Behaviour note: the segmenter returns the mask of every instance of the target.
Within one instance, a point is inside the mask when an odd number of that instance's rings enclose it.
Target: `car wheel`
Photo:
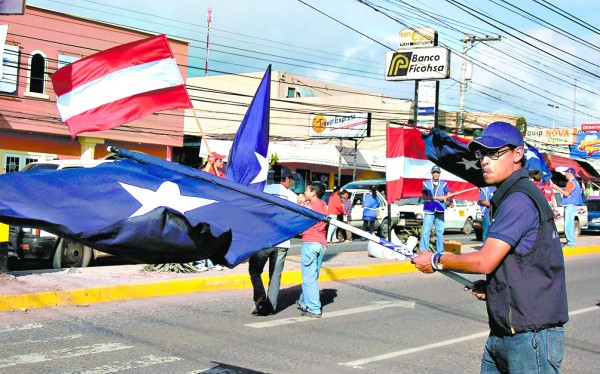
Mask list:
[[[378,233],[379,231],[379,236],[387,240],[388,238],[389,231],[388,228],[388,220],[386,217],[382,222],[379,228]]]
[[[62,268],[81,267],[88,267],[91,261],[93,252],[91,248],[75,242],[65,239],[60,239],[60,242],[56,250],[53,260],[53,268],[58,269]]]
[[[471,218],[467,218],[467,219],[462,230],[462,232],[466,235],[470,235],[473,231],[473,221]]]
[[[580,236],[581,234],[581,229],[580,224],[578,220],[575,220],[574,227],[574,232],[575,236]]]
[[[475,234],[476,240],[481,241],[482,241],[483,237],[483,232],[478,230],[474,230]]]

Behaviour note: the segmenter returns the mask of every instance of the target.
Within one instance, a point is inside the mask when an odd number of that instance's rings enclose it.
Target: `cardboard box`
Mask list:
[[[444,240],[444,249],[445,253],[449,253],[457,255],[461,254],[461,244],[459,241],[451,240]]]

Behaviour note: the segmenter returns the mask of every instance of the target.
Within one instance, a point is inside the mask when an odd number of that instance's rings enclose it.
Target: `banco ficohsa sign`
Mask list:
[[[433,47],[429,48],[417,48],[409,50],[389,51],[386,54],[386,80],[410,80],[433,79],[445,79],[449,77],[450,73],[450,52],[447,48],[441,47]]]

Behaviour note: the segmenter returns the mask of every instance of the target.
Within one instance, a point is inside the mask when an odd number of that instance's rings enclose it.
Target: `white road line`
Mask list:
[[[83,335],[79,334],[75,334],[77,335],[72,335],[55,337],[44,339],[32,339],[15,342],[7,343],[3,343],[2,346],[29,345],[34,343],[38,344],[39,343],[47,343],[59,341],[73,340],[82,338]]]
[[[101,374],[114,373],[127,370],[146,368],[151,366],[169,363],[181,360],[183,358],[175,357],[161,357],[153,355],[148,355],[140,358],[140,359],[104,365],[94,368],[82,370],[76,370],[64,372],[61,374]],[[168,372],[171,370],[160,370],[163,372]]]
[[[41,324],[37,323],[33,323],[31,324],[26,324],[21,326],[17,326],[5,325],[2,327],[0,327],[0,333],[17,331],[28,330],[45,327]]]
[[[32,353],[12,356],[0,359],[0,368],[25,364],[29,364],[61,359],[101,353],[124,349],[133,348],[120,343],[107,343],[105,344],[98,344],[48,351],[50,352]]]
[[[489,335],[489,331],[488,331],[475,334],[430,344],[389,353],[368,358],[361,359],[343,363],[339,363],[337,364],[357,368],[361,368],[361,365],[367,364],[373,362],[380,361],[426,350],[462,342],[483,337],[487,337]],[[570,316],[581,314],[593,311],[599,311],[600,307],[597,306],[593,307],[576,310],[569,313]]]
[[[397,307],[414,308],[416,302],[398,301],[384,301],[380,302],[377,302],[372,305],[337,311],[331,312],[323,313],[322,318],[330,318],[353,314],[367,312],[369,312],[386,308]],[[281,319],[249,324],[243,325],[245,326],[255,328],[266,328],[302,322],[316,321],[317,319],[306,317],[293,317],[291,318]]]

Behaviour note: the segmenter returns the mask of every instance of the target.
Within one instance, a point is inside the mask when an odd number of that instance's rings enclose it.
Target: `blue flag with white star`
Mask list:
[[[537,149],[533,146],[526,142],[527,148],[525,154],[527,160],[525,166],[530,170],[538,170],[542,172],[542,181],[545,185],[552,177],[552,173],[549,169],[543,157]]]
[[[267,159],[269,140],[270,104],[271,64],[269,65],[235,136],[228,158],[228,166],[226,176],[228,180],[234,181],[261,191],[263,190],[267,179],[269,163]]]
[[[118,150],[116,155],[123,158],[91,168],[55,170],[33,170],[0,175],[0,221],[12,225],[39,228],[76,241],[101,251],[143,263],[182,263],[206,258],[233,267],[243,261],[256,251],[273,246],[304,231],[326,217],[311,210],[279,198],[195,169],[132,151]]]
[[[483,187],[487,185],[484,179],[480,165],[474,154],[468,151],[468,140],[462,141],[455,137],[451,136],[445,132],[437,129],[433,129],[428,133],[422,135],[426,148],[426,157],[435,164],[478,187]]]

